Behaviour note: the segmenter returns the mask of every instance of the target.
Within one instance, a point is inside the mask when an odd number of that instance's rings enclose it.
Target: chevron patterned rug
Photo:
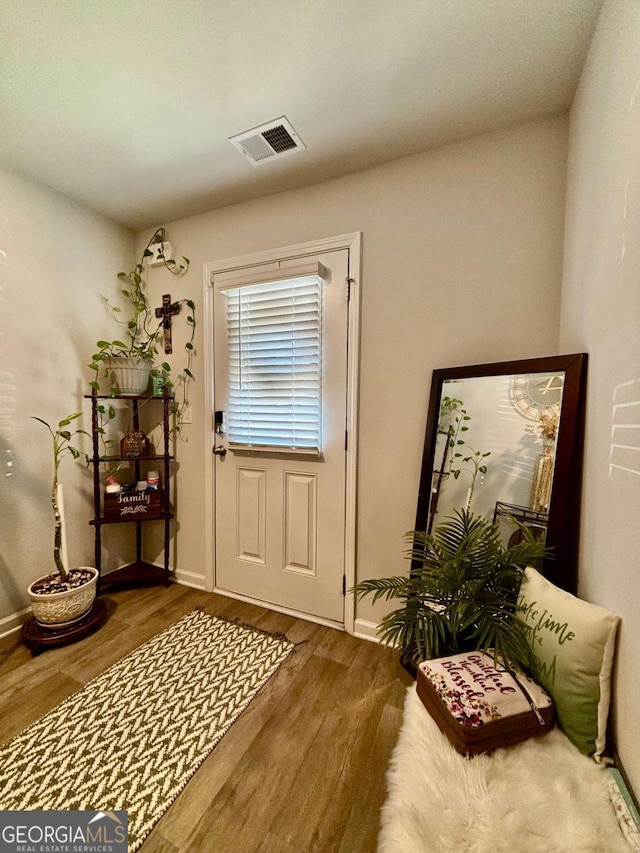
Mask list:
[[[130,852],[134,852],[220,739],[295,647],[285,638],[219,619],[195,610],[106,670],[0,749],[0,810],[128,810]]]

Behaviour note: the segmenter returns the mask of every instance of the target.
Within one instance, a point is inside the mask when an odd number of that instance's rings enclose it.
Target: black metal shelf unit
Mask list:
[[[171,461],[175,458],[170,453],[170,416],[173,397],[167,393],[162,396],[102,395],[95,392],[85,397],[91,400],[92,412],[92,435],[93,453],[91,460],[93,466],[94,518],[89,521],[95,532],[95,566],[99,573],[99,586],[101,591],[107,586],[141,586],[162,584],[167,585],[171,575],[169,563],[171,524],[174,515],[171,510],[170,489]],[[119,461],[133,463],[136,483],[141,478],[142,463],[154,461],[162,463],[162,485],[160,513],[148,518],[105,518],[101,481],[101,465]],[[136,432],[140,430],[139,409],[141,404],[152,401],[163,406],[162,430],[163,452],[137,456],[111,455],[100,455],[100,443],[99,400],[125,400],[130,407],[132,428]],[[103,575],[102,570],[102,525],[117,524],[136,524],[136,551],[135,560],[129,564]],[[162,568],[142,560],[143,525],[160,521],[164,524],[163,563]]]

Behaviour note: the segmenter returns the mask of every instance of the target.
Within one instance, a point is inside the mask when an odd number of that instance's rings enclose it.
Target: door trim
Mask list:
[[[214,382],[213,299],[212,275],[244,267],[248,268],[282,260],[291,260],[341,249],[349,249],[349,273],[350,285],[347,338],[347,389],[346,424],[347,434],[345,496],[345,541],[344,564],[346,589],[352,588],[356,581],[356,522],[358,435],[358,412],[361,267],[362,232],[347,234],[280,248],[208,262],[203,265],[204,344],[205,356],[205,411],[203,427],[204,442],[205,516],[211,523],[205,523],[205,585],[207,590],[219,592],[230,597],[240,597],[215,588],[215,517],[214,494],[215,476],[213,448],[215,435],[213,421]],[[344,630],[353,635],[355,620],[355,597],[346,595],[344,611]],[[268,604],[269,608],[293,615],[298,614]],[[301,618],[319,621],[306,614],[300,614]]]

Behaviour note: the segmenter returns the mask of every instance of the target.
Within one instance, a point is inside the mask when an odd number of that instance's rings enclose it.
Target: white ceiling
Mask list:
[[[569,108],[603,0],[271,0],[267,3],[250,0],[2,0],[0,7],[0,161],[137,230],[181,217],[273,192],[308,185],[473,134]],[[285,114],[307,148],[255,168],[230,144],[227,138]]]

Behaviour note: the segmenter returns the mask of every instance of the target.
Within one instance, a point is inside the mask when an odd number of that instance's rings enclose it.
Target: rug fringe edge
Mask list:
[[[213,614],[207,613],[203,606],[197,606],[190,612],[201,612],[205,615],[222,622],[260,634],[289,644],[293,647],[300,644],[293,643],[283,632],[275,632],[267,630],[235,618],[230,618]]]

